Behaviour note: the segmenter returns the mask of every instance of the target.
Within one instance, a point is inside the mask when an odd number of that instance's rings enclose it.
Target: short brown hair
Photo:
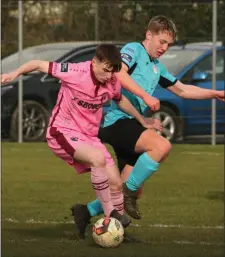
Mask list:
[[[120,71],[122,66],[122,62],[121,55],[119,50],[115,45],[111,44],[100,44],[96,49],[95,55],[96,59],[107,64],[108,66],[113,68],[112,72],[118,72]]]
[[[168,17],[161,15],[157,15],[159,16],[155,16],[149,21],[147,30],[148,30],[154,34],[158,34],[161,32],[165,32],[167,31],[172,34],[174,40],[176,40],[177,34],[177,30],[176,26],[172,20],[171,21]]]

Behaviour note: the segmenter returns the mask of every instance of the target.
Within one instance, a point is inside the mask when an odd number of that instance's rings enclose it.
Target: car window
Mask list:
[[[93,50],[88,50],[90,51],[80,53],[70,58],[69,58],[67,62],[75,63],[84,62],[90,60],[94,57],[95,51],[95,49],[91,49]]]
[[[195,64],[193,68],[188,71],[182,79],[182,82],[185,83],[190,83],[192,80],[193,74],[196,72],[205,72],[208,74],[207,79],[208,80],[212,80],[212,54],[209,55],[201,60],[196,64]],[[224,67],[225,51],[221,50],[219,51],[217,51],[216,69],[216,76],[217,80],[223,80],[224,78]]]
[[[168,71],[176,77],[181,71],[197,58],[202,55],[204,51],[202,50],[174,50],[176,49],[175,47],[171,47],[168,51],[159,58],[159,61],[166,67]]]
[[[206,72],[208,75],[207,80],[211,80],[212,78],[212,54],[209,56],[208,56],[200,61],[199,63],[195,65],[193,69],[193,73],[198,72]],[[218,80],[224,79],[223,75],[224,69],[224,51],[217,51],[216,66],[215,70],[216,72],[216,76]]]

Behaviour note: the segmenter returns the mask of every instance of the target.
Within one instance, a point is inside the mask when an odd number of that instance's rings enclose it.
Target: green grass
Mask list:
[[[224,151],[223,146],[193,145],[175,145],[168,159],[161,165],[160,169],[145,185],[144,194],[140,202],[140,207],[144,217],[139,221],[133,221],[133,225],[128,228],[129,232],[144,242],[140,244],[123,244],[117,249],[103,249],[96,246],[93,242],[91,236],[91,227],[89,227],[87,240],[83,243],[76,241],[73,230],[72,218],[69,209],[73,203],[86,203],[94,198],[94,193],[91,186],[89,174],[77,175],[72,168],[56,157],[52,155],[46,144],[24,144],[2,143],[2,257],[27,257],[68,256],[80,257],[84,256],[101,257],[121,256],[125,257],[148,256],[166,256],[176,257],[180,256],[213,257],[224,256]]]

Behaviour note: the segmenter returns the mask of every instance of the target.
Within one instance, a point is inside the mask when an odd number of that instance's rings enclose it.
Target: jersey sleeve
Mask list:
[[[61,80],[70,83],[75,83],[76,81],[76,74],[78,73],[79,69],[78,64],[74,63],[61,63],[51,62],[50,61],[49,66],[48,74]]]
[[[160,75],[159,82],[160,86],[163,86],[161,87],[166,88],[173,85],[177,82],[177,79],[170,73],[169,72],[165,67],[166,66],[163,66],[160,62]]]
[[[134,43],[129,43],[124,46],[121,50],[121,54],[122,62],[127,65],[129,69],[136,63],[138,54],[137,54],[139,49],[138,48],[138,44],[133,42]]]

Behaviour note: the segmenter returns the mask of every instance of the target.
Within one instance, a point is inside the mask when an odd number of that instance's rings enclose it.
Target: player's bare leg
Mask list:
[[[120,176],[116,173],[117,171],[114,167],[110,167],[109,170],[106,167],[104,156],[101,151],[89,145],[84,144],[75,151],[74,158],[76,160],[88,164],[92,168],[91,174],[92,184],[97,196],[101,202],[105,215],[109,217],[113,217],[119,220],[125,229],[129,225],[131,221],[127,216],[123,215],[123,196],[121,187],[122,183]],[[78,229],[78,234],[81,239],[85,238],[85,231],[88,224],[91,218],[86,206],[77,204],[72,207],[72,213],[76,226],[77,231]],[[113,189],[114,199],[111,199],[111,191],[109,187],[109,183],[113,183]],[[114,207],[113,201],[117,202]]]

